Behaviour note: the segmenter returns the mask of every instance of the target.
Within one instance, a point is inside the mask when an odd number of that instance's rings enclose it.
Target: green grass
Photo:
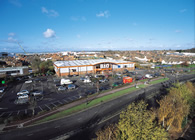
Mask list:
[[[166,79],[162,78],[164,79],[154,80],[156,81],[151,81],[150,84],[155,84],[160,83],[169,79],[170,78],[164,78]]]
[[[93,106],[107,101],[123,95],[134,91],[138,90],[138,89],[134,87],[130,87],[132,88],[129,88],[116,92],[113,93],[96,99],[91,100],[93,101],[88,101],[88,104],[86,103],[81,104],[77,106],[71,108],[57,113],[47,117],[43,119],[36,122],[34,123],[40,123],[51,120],[63,117],[72,113],[77,112],[82,110]],[[156,80],[151,82],[153,84],[162,82],[168,80],[168,78]],[[140,88],[144,88],[147,86],[143,84],[142,84],[137,86]]]

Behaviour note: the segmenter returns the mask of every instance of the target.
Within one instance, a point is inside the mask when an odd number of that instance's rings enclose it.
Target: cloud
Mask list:
[[[176,29],[178,30],[175,30],[176,33],[181,33],[183,31]]]
[[[180,13],[183,13],[187,11],[187,9],[182,9],[181,8]]]
[[[44,37],[47,38],[52,38],[56,36],[55,33],[56,32],[51,29],[48,29],[44,32],[43,33]]]
[[[101,11],[100,13],[96,14],[96,17],[103,17],[108,18],[110,16],[110,12],[107,10],[103,12]]]
[[[48,10],[44,7],[42,7],[42,13],[49,13]]]
[[[9,4],[10,3],[13,5],[17,7],[22,7],[22,4],[18,1],[20,0],[9,0]]]
[[[15,33],[12,32],[7,35],[9,36],[15,36]]]
[[[48,8],[42,7],[41,10],[43,14],[45,14],[50,17],[58,17],[59,15],[60,14],[56,11],[52,9],[50,10],[46,9]]]

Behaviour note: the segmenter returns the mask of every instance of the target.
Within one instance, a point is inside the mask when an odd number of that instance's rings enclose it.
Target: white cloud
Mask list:
[[[187,9],[182,9],[181,8],[180,13],[183,13],[187,11]]]
[[[9,4],[10,3],[15,6],[17,7],[21,7],[23,5],[18,1],[20,0],[9,0]]]
[[[17,43],[18,42],[17,39],[12,38],[14,37],[8,37],[7,42],[12,43]]]
[[[54,17],[58,17],[59,15],[57,11],[53,10],[54,9],[48,10],[47,8],[43,7],[41,9],[43,14],[46,14],[47,16]]]
[[[11,36],[15,36],[15,33],[12,32],[7,35]]]
[[[100,13],[96,14],[96,17],[103,17],[108,18],[110,16],[110,12],[107,10],[103,12],[101,11]]]
[[[52,38],[56,36],[55,33],[56,32],[51,29],[48,29],[44,32],[43,33],[44,37],[47,38]]]
[[[42,13],[49,13],[48,10],[44,7],[42,7]]]
[[[178,30],[175,30],[176,33],[181,33],[183,31],[176,29]]]

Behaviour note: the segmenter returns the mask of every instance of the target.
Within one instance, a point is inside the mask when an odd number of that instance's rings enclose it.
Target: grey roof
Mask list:
[[[54,62],[55,65],[59,67],[70,66],[75,66],[90,65],[94,65],[98,63],[102,63],[106,62],[113,63],[129,63],[129,61],[117,60],[102,59],[92,59],[90,60],[80,60],[66,61],[58,61]]]

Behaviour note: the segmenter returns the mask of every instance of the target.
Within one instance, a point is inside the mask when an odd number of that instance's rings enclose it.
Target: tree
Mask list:
[[[158,110],[158,115],[159,123],[162,123],[162,125],[166,130],[170,130],[168,129],[172,128],[172,130],[177,132],[180,131],[181,131],[181,125],[184,118],[185,117],[189,114],[189,106],[187,102],[187,98],[186,97],[185,92],[189,92],[188,91],[183,85],[179,85],[179,83],[177,83],[176,82],[175,87],[170,88],[170,90],[167,96],[166,96],[158,102],[160,106]]]
[[[143,101],[138,102],[140,103],[133,103],[129,105],[126,111],[124,111],[120,114],[120,118],[118,126],[120,134],[120,139],[125,139],[129,140],[129,139],[133,140],[142,139],[167,139],[167,134],[164,129],[157,125],[154,121],[155,117],[153,112],[147,110],[147,104]]]
[[[31,66],[32,64],[32,69],[34,69],[36,71],[40,71],[40,67],[39,66],[41,62],[40,58],[36,57],[32,60]]]
[[[100,130],[96,132],[97,138],[97,140],[117,140],[118,133],[118,129],[116,125],[114,124],[112,124],[108,126],[103,130]]]

